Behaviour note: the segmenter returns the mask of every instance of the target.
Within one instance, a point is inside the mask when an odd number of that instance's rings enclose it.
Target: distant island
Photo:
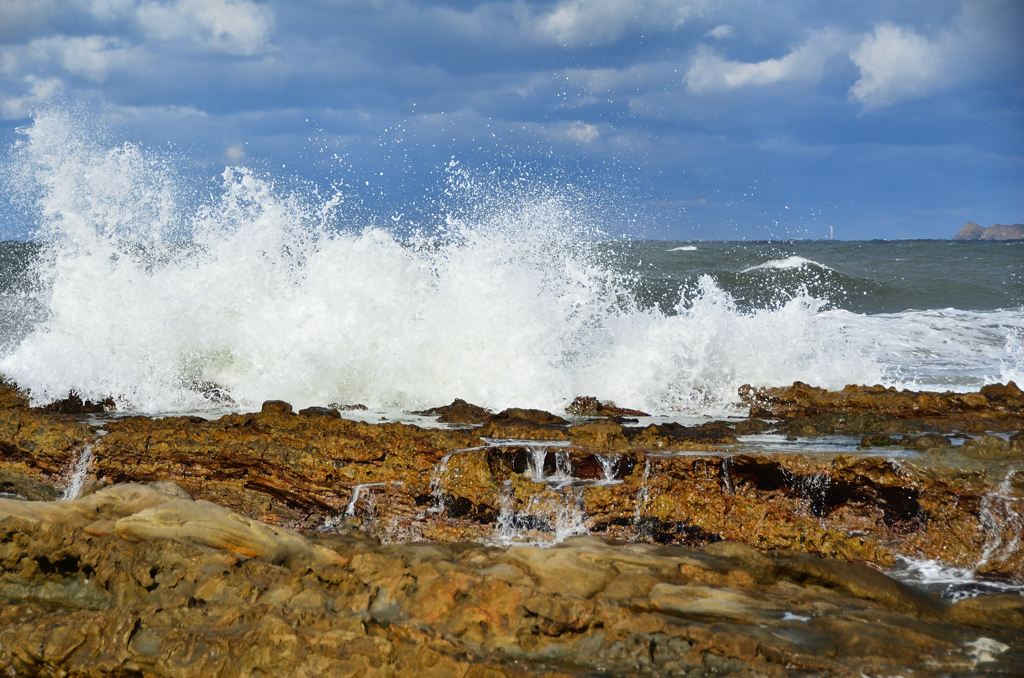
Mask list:
[[[996,241],[1024,239],[1024,225],[1020,224],[1008,225],[996,224],[987,228],[980,225],[974,222],[969,222],[951,239],[956,240],[996,240]]]

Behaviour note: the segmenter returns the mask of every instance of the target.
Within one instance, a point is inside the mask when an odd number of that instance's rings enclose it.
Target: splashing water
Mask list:
[[[150,413],[254,408],[267,398],[285,399],[298,406],[357,401],[381,410],[419,409],[461,398],[489,407],[521,406],[557,410],[578,394],[591,394],[658,413],[723,413],[735,407],[740,384],[786,384],[798,379],[832,387],[884,381],[883,369],[843,332],[844,317],[821,312],[823,303],[803,294],[775,308],[743,312],[709,276],[683,292],[672,314],[638,305],[617,273],[601,262],[583,199],[545,187],[504,192],[476,183],[468,173],[451,170],[449,192],[464,195],[471,207],[447,213],[438,235],[405,239],[375,227],[337,229],[341,196],[325,200],[278,194],[271,183],[240,167],[224,171],[220,194],[197,208],[186,205],[189,192],[167,162],[133,145],[109,146],[86,135],[64,114],[50,111],[26,131],[15,155],[34,196],[44,248],[34,268],[39,299],[48,312],[16,347],[0,359],[0,372],[29,389],[36,405],[64,397],[72,389],[88,400],[113,396],[121,408]]]

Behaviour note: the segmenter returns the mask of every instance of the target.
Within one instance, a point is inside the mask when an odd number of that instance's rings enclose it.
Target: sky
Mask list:
[[[0,0],[0,145],[8,150],[37,111],[62,105],[119,140],[173,152],[197,182],[215,177],[228,165],[244,165],[285,185],[299,180],[360,194],[367,221],[431,221],[452,163],[486,182],[518,181],[577,194],[611,234],[669,239],[948,238],[967,223],[1024,223],[1024,3],[1019,0],[871,0],[828,2],[804,0],[447,0]],[[0,217],[0,238],[20,232]]]

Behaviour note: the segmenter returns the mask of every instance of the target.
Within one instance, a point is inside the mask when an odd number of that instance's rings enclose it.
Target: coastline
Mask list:
[[[707,671],[760,675],[916,670],[919,675],[1009,675],[1024,657],[1024,598],[1014,593],[945,600],[882,575],[907,556],[968,568],[982,581],[1024,585],[1019,509],[1024,494],[1024,395],[1014,384],[989,386],[974,394],[928,394],[860,386],[833,393],[798,383],[786,389],[741,389],[752,417],[688,427],[675,424],[630,425],[638,413],[587,400],[565,415],[516,408],[493,414],[460,402],[431,411],[452,430],[346,420],[327,407],[293,412],[289,404],[270,400],[259,413],[227,415],[218,419],[125,417],[90,423],[71,404],[36,410],[13,388],[0,389],[0,537],[0,594],[6,601],[0,667],[31,676],[61,670],[90,676],[130,670],[152,675],[187,675],[190,666],[208,671],[359,675],[529,675],[547,670],[562,675],[698,675]],[[804,440],[860,437],[858,449],[802,454],[778,452],[763,444],[766,435]],[[80,488],[74,501],[57,501],[74,477]]]

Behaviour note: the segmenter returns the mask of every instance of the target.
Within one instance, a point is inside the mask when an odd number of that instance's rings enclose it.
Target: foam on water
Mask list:
[[[970,379],[991,380],[1021,372],[1020,334],[1010,347],[1007,327],[1024,327],[1019,310],[994,314],[987,323],[951,312],[867,316],[824,308],[825,302],[802,293],[771,307],[745,311],[707,275],[682,292],[674,310],[641,307],[620,274],[603,264],[583,196],[546,187],[495,188],[453,168],[446,190],[470,207],[438,215],[445,225],[436,236],[401,237],[374,226],[337,227],[341,200],[281,194],[270,181],[240,167],[225,170],[219,194],[197,207],[180,198],[196,192],[159,157],[132,145],[112,145],[92,138],[58,111],[36,119],[12,154],[36,201],[40,239],[47,243],[33,265],[39,305],[47,310],[0,359],[0,372],[30,390],[36,404],[64,397],[72,390],[91,400],[114,396],[122,408],[152,412],[254,409],[265,399],[285,399],[298,406],[356,402],[384,411],[423,409],[460,398],[492,408],[519,406],[559,410],[577,395],[591,395],[655,413],[728,413],[742,384],[779,385],[800,380],[835,389],[851,383],[943,382],[942,366],[978,362]]]
[[[807,267],[815,267],[824,270],[833,270],[828,267],[817,262],[798,256],[790,256],[783,259],[775,259],[749,267],[740,272],[746,273],[758,270],[769,269],[786,270]]]

